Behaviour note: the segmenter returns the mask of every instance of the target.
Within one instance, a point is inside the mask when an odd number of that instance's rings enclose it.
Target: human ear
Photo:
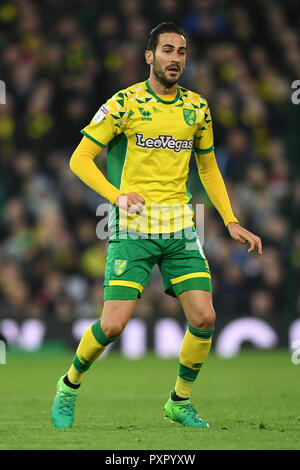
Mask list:
[[[146,62],[148,65],[152,65],[153,61],[153,52],[150,50],[146,50],[145,53],[145,58]]]

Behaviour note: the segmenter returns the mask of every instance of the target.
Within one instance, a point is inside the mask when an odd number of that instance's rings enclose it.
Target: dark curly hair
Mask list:
[[[180,35],[184,36],[185,40],[187,40],[186,34],[181,27],[176,24],[172,22],[164,22],[159,24],[159,25],[152,29],[149,35],[147,43],[147,50],[151,50],[154,54],[159,40],[159,35],[163,33],[172,32],[176,33]]]

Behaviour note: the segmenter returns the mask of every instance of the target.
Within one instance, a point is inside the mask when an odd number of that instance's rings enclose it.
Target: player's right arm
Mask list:
[[[95,115],[89,125],[82,130],[84,136],[72,155],[70,162],[70,168],[81,180],[91,188],[117,206],[123,209],[135,212],[141,212],[145,202],[143,198],[136,193],[122,194],[120,190],[110,183],[99,169],[94,162],[95,158],[104,147],[116,136],[123,131],[126,125],[129,111],[128,103],[123,93],[123,99],[120,103],[120,92],[108,100],[106,104],[102,106]]]
[[[104,175],[98,168],[94,162],[95,157],[99,154],[102,149],[99,145],[84,136],[72,155],[70,161],[70,168],[74,174],[75,174],[88,186],[114,204],[117,198],[121,195],[121,191],[111,184]]]
[[[142,212],[145,201],[139,194],[135,193],[122,194],[120,190],[110,183],[104,175],[94,163],[94,159],[102,149],[99,145],[84,136],[72,155],[70,162],[70,168],[85,184],[117,206],[130,212]]]

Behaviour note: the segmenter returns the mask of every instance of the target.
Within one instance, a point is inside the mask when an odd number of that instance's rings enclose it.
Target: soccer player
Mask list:
[[[75,403],[83,375],[111,342],[115,341],[121,334],[132,314],[137,300],[149,280],[153,267],[157,264],[161,272],[166,293],[177,298],[182,306],[188,325],[180,351],[179,366],[174,388],[164,406],[164,416],[185,426],[210,427],[198,415],[190,400],[191,391],[199,372],[209,353],[214,329],[215,315],[212,300],[211,273],[195,228],[187,183],[191,154],[194,150],[200,178],[209,197],[222,218],[231,237],[239,243],[250,245],[248,251],[262,253],[262,244],[260,238],[240,226],[232,210],[225,186],[214,155],[212,120],[207,101],[200,95],[177,85],[186,63],[187,45],[185,32],[173,23],[162,23],[151,31],[145,54],[146,63],[150,66],[150,76],[148,80],[135,84],[117,93],[102,105],[89,124],[81,131],[84,136],[70,159],[71,170],[85,183],[111,202],[110,223],[111,233],[107,257],[104,287],[104,307],[100,318],[85,331],[79,344],[73,362],[65,375],[59,379],[51,415],[55,428],[69,428],[73,425]],[[94,163],[94,157],[107,145],[107,159],[108,180]]]

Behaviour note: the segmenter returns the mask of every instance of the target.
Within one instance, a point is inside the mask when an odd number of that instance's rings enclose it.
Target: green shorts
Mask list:
[[[104,300],[123,300],[136,299],[141,296],[143,290],[149,281],[153,267],[157,264],[162,275],[165,293],[175,297],[188,290],[201,290],[212,292],[211,277],[209,266],[197,236],[195,229],[192,229],[188,238],[180,231],[181,239],[175,238],[177,234],[171,234],[172,238],[166,239],[160,238],[156,239],[146,238],[110,240],[109,245],[106,266],[104,285]]]

